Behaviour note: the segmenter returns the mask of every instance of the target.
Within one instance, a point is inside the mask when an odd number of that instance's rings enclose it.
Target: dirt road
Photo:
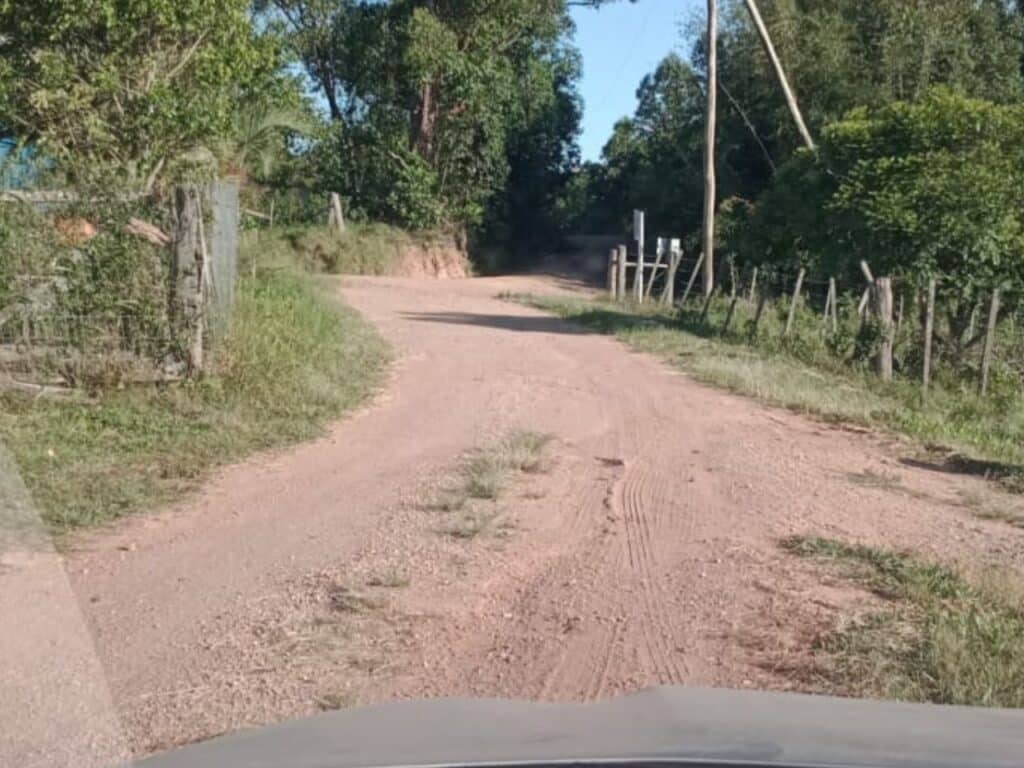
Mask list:
[[[172,509],[81,539],[65,561],[69,579],[105,677],[98,699],[113,702],[103,731],[113,716],[133,753],[144,753],[249,725],[393,697],[461,695],[587,700],[660,683],[779,688],[805,686],[793,672],[815,634],[855,595],[778,551],[781,536],[814,533],[919,550],[940,557],[1002,562],[1024,570],[1024,535],[998,523],[979,522],[958,505],[958,492],[978,481],[903,466],[894,441],[816,423],[696,384],[657,361],[529,309],[494,298],[502,290],[555,290],[552,280],[525,277],[481,280],[344,279],[339,290],[377,325],[399,352],[391,383],[372,406],[335,426],[327,437],[282,454],[261,457],[222,472],[199,495]],[[444,514],[424,505],[464,453],[515,428],[552,433],[548,471],[529,476],[497,502],[494,526],[471,540],[443,535]],[[34,691],[22,722],[36,722],[62,690]],[[850,481],[852,472],[897,475],[900,482],[876,488]],[[67,674],[72,678],[95,676],[97,665],[81,664]],[[96,751],[117,749],[114,738],[99,742]],[[30,756],[47,765],[45,747]],[[6,747],[27,749],[25,738]]]

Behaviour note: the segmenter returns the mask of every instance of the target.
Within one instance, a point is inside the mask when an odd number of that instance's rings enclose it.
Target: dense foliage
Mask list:
[[[478,0],[454,2],[439,0],[395,0],[383,3],[354,0],[265,0],[260,7],[270,29],[279,30],[327,108],[328,119],[306,160],[292,171],[297,178],[312,178],[317,187],[339,191],[358,214],[414,227],[450,226],[483,230],[492,237],[528,239],[552,227],[551,211],[576,160],[575,142],[580,112],[575,86],[579,73],[578,55],[567,42],[571,27],[565,0]]]
[[[735,212],[722,244],[750,265],[792,269],[799,265],[839,278],[846,285],[860,285],[859,262],[867,259],[875,273],[900,278],[903,285],[921,289],[929,276],[939,278],[941,324],[939,332],[958,360],[965,345],[977,344],[978,337],[964,338],[972,316],[994,288],[1004,291],[1004,308],[1016,307],[1024,281],[1024,211],[1020,204],[1020,190],[1024,185],[1024,104],[999,105],[940,89],[926,93],[919,103],[896,102],[874,109],[860,108],[823,129],[818,153],[802,150],[781,167],[770,188],[752,205]]]
[[[234,106],[277,66],[272,38],[258,36],[251,23],[246,0],[42,0],[37,2],[0,0],[0,130],[21,142],[35,144],[73,182],[104,175],[128,182],[152,180],[166,167],[196,162],[189,154],[230,133]]]

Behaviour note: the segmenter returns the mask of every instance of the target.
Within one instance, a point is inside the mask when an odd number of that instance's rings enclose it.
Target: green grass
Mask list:
[[[948,470],[991,476],[1012,489],[1024,490],[1024,399],[1019,396],[980,398],[971,387],[934,387],[927,399],[922,398],[919,383],[903,379],[885,385],[874,376],[867,360],[850,363],[856,356],[849,332],[830,340],[822,330],[819,316],[800,311],[792,338],[782,339],[783,306],[766,310],[756,340],[749,335],[751,306],[740,300],[728,333],[721,333],[728,306],[727,300],[713,300],[705,322],[699,318],[699,309],[673,310],[648,304],[640,306],[572,298],[507,295],[509,299],[545,310],[596,332],[615,336],[638,350],[658,355],[701,381],[802,413],[827,420],[892,430],[910,437],[932,450],[934,461]]]
[[[791,538],[782,544],[789,552],[830,565],[842,575],[883,596],[888,607],[853,617],[820,644],[821,673],[833,691],[850,695],[947,704],[1024,708],[1024,595],[1017,581],[989,573],[972,582],[950,568],[918,560],[913,556],[819,538]]]
[[[414,245],[427,244],[438,236],[431,233],[412,233],[381,223],[350,223],[342,234],[326,227],[288,227],[271,230],[252,230],[245,234],[246,244],[259,244],[259,248],[250,251],[259,253],[260,263],[272,262],[282,256],[296,257],[307,269],[333,274],[382,275],[390,274],[404,249]]]
[[[0,438],[11,451],[45,521],[58,531],[101,523],[172,500],[193,488],[215,467],[263,449],[282,446],[320,435],[328,422],[365,401],[380,383],[388,358],[386,344],[358,314],[329,297],[311,278],[288,266],[277,266],[241,280],[230,334],[216,358],[216,373],[184,385],[103,392],[95,400],[63,402],[6,394],[0,397]]]
[[[551,439],[550,435],[527,431],[514,431],[495,443],[473,451],[461,464],[452,483],[443,488],[428,505],[433,509],[456,514],[455,518],[441,529],[455,538],[470,539],[485,531],[498,516],[492,509],[481,510],[473,505],[473,501],[496,501],[519,474],[540,472],[544,465],[544,449]]]

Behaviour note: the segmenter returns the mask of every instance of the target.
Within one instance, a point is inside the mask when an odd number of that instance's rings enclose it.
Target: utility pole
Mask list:
[[[714,257],[716,189],[715,156],[717,106],[717,0],[707,0],[707,97],[705,155],[705,186],[703,232],[703,255],[704,261],[703,284],[705,296],[710,296],[714,289]]]
[[[755,0],[745,0],[746,5],[761,39],[765,51],[774,69],[777,79],[786,99],[790,111],[805,144],[809,149],[814,150],[816,145],[805,123],[796,98],[790,86],[781,62],[776,51],[767,28],[762,18]],[[709,2],[709,6],[714,3]]]

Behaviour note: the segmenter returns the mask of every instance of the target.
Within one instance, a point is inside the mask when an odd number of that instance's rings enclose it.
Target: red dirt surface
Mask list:
[[[522,277],[452,281],[381,278],[343,279],[339,291],[395,344],[399,359],[390,383],[374,404],[332,428],[326,437],[284,453],[262,456],[221,472],[202,492],[173,508],[79,538],[54,579],[57,600],[10,598],[33,570],[21,560],[0,575],[4,627],[0,629],[0,655],[9,665],[0,717],[10,735],[0,742],[0,763],[98,765],[125,751],[143,754],[239,728],[390,698],[464,695],[589,701],[656,684],[807,689],[798,671],[815,635],[859,595],[779,550],[781,537],[814,534],[917,551],[943,560],[999,563],[1024,572],[1024,532],[974,518],[960,503],[959,491],[980,488],[981,481],[900,464],[905,447],[891,438],[829,426],[706,387],[650,357],[527,308],[493,298],[501,291],[556,291],[552,279]],[[443,533],[453,516],[426,505],[466,452],[516,428],[553,434],[545,472],[526,475],[488,510],[496,518],[480,536],[459,540]],[[86,691],[94,707],[53,717],[72,690]],[[851,472],[893,475],[900,483],[876,488],[850,481]],[[66,655],[50,644],[59,624],[81,641]],[[54,605],[64,606],[66,621],[54,623]]]

